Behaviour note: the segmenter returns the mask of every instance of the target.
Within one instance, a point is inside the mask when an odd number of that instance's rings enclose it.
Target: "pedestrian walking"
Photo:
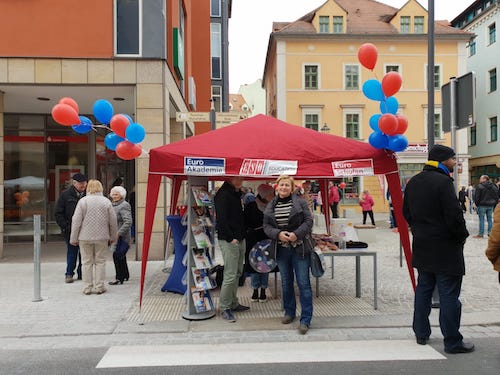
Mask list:
[[[413,251],[412,264],[418,271],[418,282],[415,293],[413,327],[417,343],[423,345],[428,343],[431,333],[429,318],[433,290],[437,284],[440,304],[439,323],[444,339],[444,348],[446,353],[468,353],[474,350],[474,344],[463,342],[463,337],[460,332],[461,304],[459,299],[465,267],[463,249],[468,233],[462,211],[456,195],[453,180],[450,175],[456,164],[455,152],[451,148],[441,145],[435,145],[430,149],[428,161],[421,172],[410,179],[405,188],[403,207],[403,213],[411,229],[413,236]]]
[[[467,211],[465,203],[466,203],[466,199],[467,195],[466,188],[465,186],[462,186],[461,189],[458,194],[458,199],[462,209],[465,214]]]
[[[248,306],[241,305],[238,300],[237,293],[239,279],[243,272],[245,253],[245,227],[244,216],[242,206],[242,197],[241,190],[243,178],[236,176],[230,178],[224,182],[217,192],[214,198],[214,203],[216,214],[216,227],[218,235],[219,244],[222,254],[224,264],[223,281],[221,286],[219,302],[222,313],[222,318],[229,322],[236,322],[233,312],[240,312],[249,310]]]
[[[115,186],[109,190],[113,208],[117,218],[118,234],[119,241],[111,245],[111,249],[113,252],[113,259],[115,267],[115,280],[109,282],[110,285],[114,285],[123,284],[124,281],[128,281],[130,276],[127,263],[126,256],[131,240],[131,234],[132,216],[130,204],[125,200],[127,193],[126,189],[121,186]],[[119,242],[120,246],[116,247]]]
[[[338,207],[340,200],[340,195],[338,187],[332,182],[329,182],[329,199],[330,207],[332,211],[332,218],[334,219],[339,217],[338,212]]]
[[[106,290],[104,286],[106,253],[110,244],[116,242],[117,238],[117,219],[112,204],[109,199],[103,196],[103,188],[101,182],[97,180],[91,179],[88,183],[86,190],[86,196],[79,201],[73,214],[70,243],[75,246],[80,246],[82,257],[82,276],[85,286],[83,293],[87,295],[91,294],[94,287],[97,294],[103,294]]]
[[[475,190],[474,199],[479,219],[479,233],[472,237],[477,238],[482,238],[485,233],[485,216],[488,224],[487,231],[488,237],[492,229],[492,219],[493,211],[498,202],[498,187],[490,181],[489,176],[485,175],[482,175]]]
[[[369,216],[373,227],[375,224],[373,211],[372,209],[374,205],[374,201],[368,190],[364,190],[359,200],[359,203],[362,209],[363,219],[363,225],[367,224],[366,223],[367,215]]]
[[[56,222],[60,228],[65,240],[67,250],[65,280],[66,283],[72,283],[74,280],[75,268],[77,273],[77,279],[82,280],[82,264],[79,246],[75,246],[70,243],[70,237],[72,225],[72,218],[79,200],[85,196],[85,192],[87,185],[87,177],[81,173],[77,173],[72,176],[72,185],[67,189],[62,192],[55,206],[55,216]]]
[[[294,276],[297,282],[301,307],[300,324],[298,328],[300,334],[306,334],[309,329],[313,314],[312,288],[310,282],[310,253],[313,249],[311,235],[313,224],[312,214],[306,202],[292,193],[294,189],[294,179],[287,175],[281,175],[277,180],[277,196],[268,204],[264,213],[264,232],[273,242],[271,246],[276,246],[277,258],[277,263],[280,271],[282,283],[282,294],[284,311],[283,324],[291,324],[296,318],[296,301],[294,285]]]

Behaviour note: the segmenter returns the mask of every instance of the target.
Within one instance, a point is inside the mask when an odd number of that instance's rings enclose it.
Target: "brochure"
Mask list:
[[[212,205],[213,202],[211,194],[210,194],[205,186],[192,186],[192,189],[194,197],[198,206],[203,206]]]
[[[193,276],[193,280],[196,287],[197,288],[206,290],[213,289],[217,286],[214,279],[210,277],[209,269],[199,269],[195,267],[192,267],[191,269]]]
[[[200,313],[209,311],[213,310],[213,303],[210,296],[209,292],[205,290],[201,290],[196,288],[197,287],[191,287],[191,293],[195,309],[197,313]]]
[[[207,248],[211,248],[213,245],[211,239],[206,230],[206,229],[205,225],[204,225],[197,220],[195,222],[191,224],[191,228],[192,232],[196,245],[197,248],[202,249]]]
[[[193,255],[195,267],[199,269],[205,269],[213,267],[213,264],[209,254],[208,253],[205,249],[195,249],[197,250],[193,250]]]

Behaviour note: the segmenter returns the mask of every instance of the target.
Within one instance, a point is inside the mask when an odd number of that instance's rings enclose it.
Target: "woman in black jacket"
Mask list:
[[[294,288],[294,274],[297,281],[300,296],[301,312],[299,331],[302,335],[308,332],[313,313],[312,292],[309,273],[310,265],[310,251],[312,251],[312,242],[311,235],[313,224],[312,214],[305,200],[292,194],[294,187],[293,177],[282,175],[277,180],[277,195],[268,205],[264,213],[264,232],[272,240],[277,252],[277,263],[281,274],[283,306],[286,313],[282,319],[282,324],[289,324],[294,321],[296,314],[296,302]]]

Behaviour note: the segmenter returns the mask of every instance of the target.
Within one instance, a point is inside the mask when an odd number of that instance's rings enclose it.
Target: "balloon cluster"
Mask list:
[[[399,105],[398,101],[393,95],[397,93],[401,87],[402,83],[402,79],[399,73],[393,71],[385,74],[381,82],[375,79],[370,79],[364,82],[362,89],[363,93],[368,99],[380,102],[379,108],[381,113],[372,115],[369,121],[370,128],[374,131],[370,135],[368,141],[373,147],[381,149],[388,149],[397,152],[405,150],[408,145],[408,141],[404,133],[408,127],[408,121],[405,116],[397,114]],[[377,62],[378,52],[374,44],[369,43],[365,43],[358,49],[358,59],[361,64],[368,69],[373,70]]]
[[[109,101],[102,99],[97,100],[93,106],[93,113],[95,117],[102,125],[94,125],[88,117],[79,115],[79,108],[77,103],[74,99],[67,97],[63,97],[52,109],[51,113],[53,118],[58,124],[72,127],[74,131],[80,134],[85,134],[97,127],[103,127],[111,131],[104,137],[104,142],[107,148],[115,152],[118,157],[125,160],[131,160],[141,155],[142,151],[142,147],[138,144],[144,140],[146,134],[143,126],[137,123],[134,123],[131,117],[125,114],[114,114],[114,110],[112,105]]]

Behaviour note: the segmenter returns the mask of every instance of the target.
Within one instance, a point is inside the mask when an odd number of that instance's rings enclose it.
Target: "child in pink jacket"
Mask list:
[[[370,216],[371,222],[374,227],[376,225],[375,224],[373,212],[372,208],[374,204],[373,198],[370,195],[368,190],[364,190],[359,200],[359,203],[362,208],[363,216],[363,225],[367,224],[366,223],[367,214]]]

